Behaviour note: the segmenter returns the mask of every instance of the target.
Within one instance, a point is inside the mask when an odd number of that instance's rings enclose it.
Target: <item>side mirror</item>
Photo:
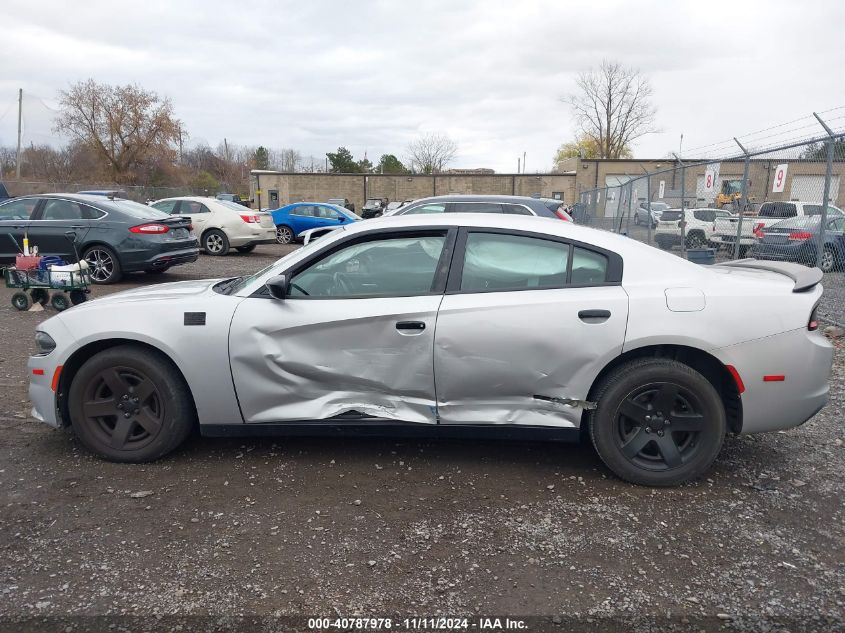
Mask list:
[[[265,284],[272,298],[279,300],[283,300],[286,298],[288,289],[288,283],[285,275],[278,275],[269,279]]]
[[[346,216],[342,215],[341,214],[338,218],[338,221],[342,223],[346,221]]]

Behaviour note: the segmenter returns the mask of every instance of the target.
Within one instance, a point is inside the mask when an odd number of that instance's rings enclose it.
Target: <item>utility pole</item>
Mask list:
[[[19,106],[17,128],[17,138],[16,161],[16,179],[19,180],[21,172],[21,140],[22,118],[22,89],[19,89]]]
[[[521,160],[518,156],[518,163],[517,174],[521,173]]]
[[[526,165],[526,152],[523,153],[522,166],[522,171],[523,175],[525,173]]]

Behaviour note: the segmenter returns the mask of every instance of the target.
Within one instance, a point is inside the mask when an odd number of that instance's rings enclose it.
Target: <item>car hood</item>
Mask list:
[[[212,292],[211,287],[224,279],[220,278],[166,283],[132,289],[111,294],[86,302],[74,307],[74,310],[83,309],[89,306],[103,305],[109,303],[121,303],[142,302],[181,299],[191,296],[203,295]]]

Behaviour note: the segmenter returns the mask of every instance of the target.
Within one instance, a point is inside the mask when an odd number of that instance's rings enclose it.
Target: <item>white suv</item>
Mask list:
[[[679,209],[668,209],[663,211],[655,229],[655,239],[659,247],[667,251],[673,246],[681,244],[682,229],[681,224],[682,217],[686,223],[685,230],[686,248],[701,248],[711,243],[714,230],[714,224],[717,218],[729,218],[733,215],[727,210],[708,208],[701,208],[691,209],[687,208],[683,212]]]
[[[227,254],[231,246],[244,253],[250,252],[259,244],[270,244],[276,242],[276,229],[271,216],[267,213],[255,211],[233,202],[201,197],[180,197],[163,199],[155,202],[151,206],[168,214],[190,217],[195,234],[199,237],[200,246],[209,255],[221,256]]]

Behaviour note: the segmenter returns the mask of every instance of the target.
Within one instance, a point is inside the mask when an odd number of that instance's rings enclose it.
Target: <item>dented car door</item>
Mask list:
[[[436,423],[433,365],[434,332],[437,313],[445,287],[449,258],[456,230],[428,230],[380,232],[344,241],[285,272],[289,288],[285,300],[256,296],[245,299],[235,311],[230,332],[230,356],[233,379],[245,423],[322,421],[349,414],[403,422]]]
[[[578,426],[584,409],[593,407],[587,399],[591,384],[602,367],[622,351],[627,321],[628,297],[621,285],[621,258],[615,254],[552,237],[526,233],[473,229],[459,235],[446,293],[439,312],[435,342],[435,378],[440,422],[446,424],[504,424]]]

